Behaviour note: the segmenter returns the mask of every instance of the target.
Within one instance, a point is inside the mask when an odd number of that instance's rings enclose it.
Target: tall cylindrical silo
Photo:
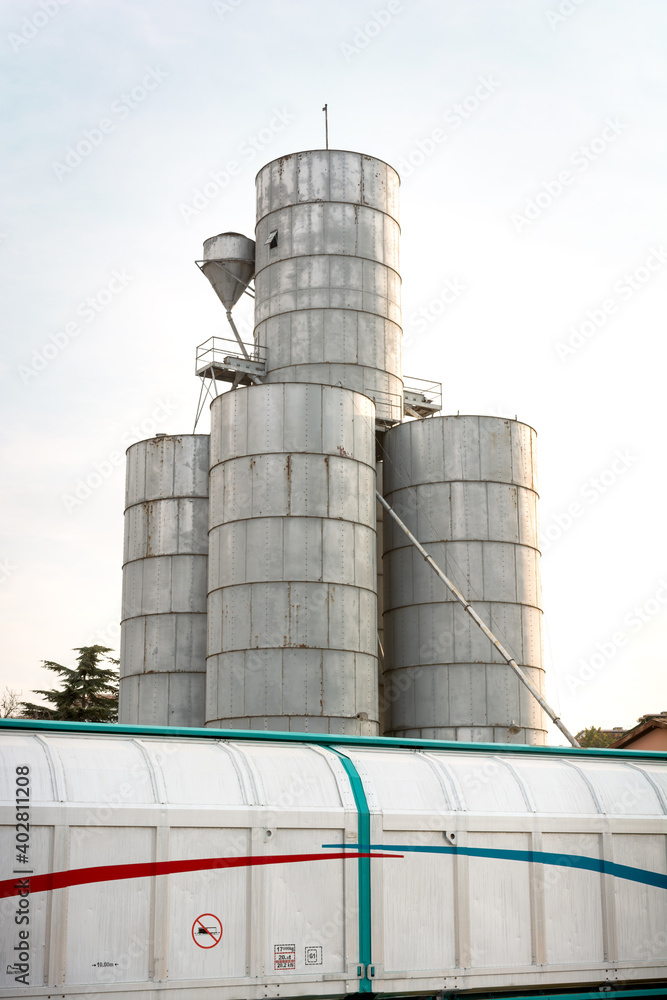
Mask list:
[[[347,387],[365,394],[375,400],[377,421],[390,423],[402,420],[401,329],[398,202],[399,176],[393,168],[374,157],[340,150],[315,150],[286,155],[265,165],[257,175],[257,212],[255,278],[255,341],[267,351],[267,382],[309,382]]]
[[[385,434],[384,496],[451,580],[455,583],[538,688],[543,689],[542,632],[534,430],[521,422],[494,417],[446,416],[404,423]],[[385,517],[384,571],[386,660],[385,665],[385,698],[389,712],[387,735],[494,742],[545,743],[546,724],[539,705],[393,521]]]
[[[214,726],[377,735],[377,643],[375,493],[375,409],[371,399],[347,389],[315,384],[284,383],[259,385],[222,394],[211,404],[211,441],[207,696],[207,724]]]
[[[206,628],[206,590],[208,543],[208,515],[209,435],[160,436],[134,444],[127,450],[127,467],[120,666],[119,722],[123,723],[186,726],[203,726],[205,719]]]
[[[384,509],[378,500],[376,500],[376,525],[377,583],[378,615],[378,694],[380,735],[385,735],[387,718],[384,688],[384,675],[385,647],[383,614],[384,610],[384,564],[383,557],[384,535]],[[376,464],[376,478],[377,492],[383,494],[383,463],[380,458]]]

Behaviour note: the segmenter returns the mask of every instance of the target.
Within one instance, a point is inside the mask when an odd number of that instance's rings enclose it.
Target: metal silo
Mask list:
[[[341,387],[293,383],[257,385],[222,394],[211,403],[211,441],[207,698],[207,724],[224,727],[377,735],[377,646],[375,494],[375,407],[369,398]]]
[[[255,342],[267,355],[266,382],[309,382],[330,385],[338,384],[366,394],[375,401],[378,422],[400,422],[403,414],[403,391],[401,365],[401,330],[398,203],[399,176],[393,168],[375,157],[339,150],[316,150],[286,155],[267,164],[257,175],[257,212],[255,278]]]
[[[209,435],[163,435],[131,445],[127,452],[127,467],[120,667],[120,723],[190,726],[202,726],[205,720],[206,624],[206,573],[208,549],[208,501]]]
[[[534,430],[521,422],[494,417],[446,416],[405,423],[386,432],[384,448],[384,496],[505,646],[539,690],[543,689],[541,590],[539,564]],[[386,517],[384,526],[385,660],[385,696],[388,708],[387,735],[497,742],[544,743],[546,721],[540,707],[395,524]]]
[[[387,727],[386,722],[386,701],[384,687],[385,642],[383,617],[384,607],[384,562],[383,558],[384,536],[384,512],[380,502],[376,499],[376,537],[377,579],[378,619],[378,696],[380,735],[384,735]],[[380,458],[376,464],[376,476],[377,492],[382,495],[383,489],[383,463]]]
[[[240,298],[253,276],[255,257],[255,242],[240,234],[234,233],[224,233],[205,240],[203,249],[204,259],[197,264],[210,282],[228,315]]]

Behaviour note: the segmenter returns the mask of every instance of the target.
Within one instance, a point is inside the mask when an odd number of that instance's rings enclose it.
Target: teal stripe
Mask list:
[[[358,862],[359,947],[359,964],[363,966],[362,977],[359,982],[359,993],[371,993],[371,983],[366,977],[366,967],[371,964],[371,859],[367,857],[359,857]],[[369,850],[363,844],[370,844],[370,814],[366,797],[361,779],[351,759],[333,747],[327,748],[338,756],[349,778],[358,814],[358,845],[354,845],[355,849],[365,852]]]
[[[559,854],[550,852],[475,848],[459,846],[427,847],[416,846],[376,845],[364,846],[335,844],[337,845],[322,845],[323,848],[359,849],[388,852],[449,854],[527,862],[593,871],[661,888],[667,889],[667,875],[642,869],[615,863],[602,859],[584,856]]]
[[[0,729],[21,729],[26,730],[128,736],[139,737],[143,736],[221,739],[243,741],[313,744],[328,747],[332,745],[381,749],[443,750],[470,753],[508,753],[538,757],[542,756],[569,757],[581,759],[599,757],[606,759],[646,759],[667,761],[667,752],[661,751],[617,750],[593,748],[530,746],[522,744],[478,743],[381,737],[336,736],[324,734],[276,731],[224,730],[209,728],[164,727],[95,723],[56,722],[20,719],[0,719]]]

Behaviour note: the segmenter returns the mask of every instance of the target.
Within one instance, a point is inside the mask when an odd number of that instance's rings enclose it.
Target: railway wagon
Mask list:
[[[667,996],[667,754],[203,729],[175,729],[4,720],[1,724],[0,998],[103,996],[111,1000],[262,1000],[266,998],[381,996],[593,996],[610,989],[621,996]]]

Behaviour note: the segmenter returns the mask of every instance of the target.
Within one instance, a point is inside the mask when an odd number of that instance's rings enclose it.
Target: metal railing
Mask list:
[[[266,366],[266,349],[253,343],[239,342],[234,339],[213,336],[197,347],[196,362],[196,373],[200,374],[211,369],[223,370],[234,366],[235,362],[249,361]]]
[[[442,409],[442,383],[433,381],[404,376],[404,392],[419,397],[426,405],[434,411]]]
[[[373,389],[361,389],[362,393],[370,398],[374,401],[376,408],[376,422],[384,424],[395,424],[401,422],[403,415],[403,400],[400,394],[392,393],[383,390]]]

